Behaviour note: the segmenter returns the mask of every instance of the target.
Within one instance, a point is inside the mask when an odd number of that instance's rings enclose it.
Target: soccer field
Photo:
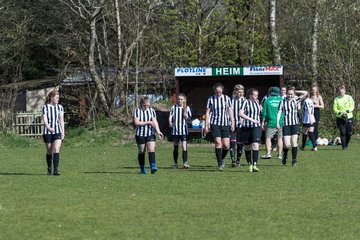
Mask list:
[[[260,173],[247,173],[248,168],[244,165],[239,168],[231,168],[229,156],[225,170],[221,173],[215,169],[216,162],[213,145],[190,145],[189,150],[190,170],[172,169],[172,144],[161,143],[156,153],[159,170],[156,174],[139,175],[136,157],[136,146],[132,144],[121,147],[74,147],[64,146],[61,152],[60,169],[62,173],[60,177],[46,175],[46,166],[43,146],[20,148],[9,148],[1,147],[0,164],[0,239],[360,239],[360,143],[353,141],[348,151],[342,151],[339,146],[319,147],[319,152],[299,151],[299,167],[282,166],[278,159],[260,160]]]

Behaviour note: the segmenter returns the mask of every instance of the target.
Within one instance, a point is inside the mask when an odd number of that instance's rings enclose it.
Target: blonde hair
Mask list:
[[[320,95],[318,88],[318,87],[317,83],[313,83],[311,86],[311,89],[316,88],[316,92],[314,95],[311,90],[310,92],[310,96],[314,96],[319,97]]]
[[[49,92],[49,93],[46,98],[46,102],[47,104],[51,103],[52,97],[53,99],[56,95],[60,95],[61,94],[57,91],[53,91]]]

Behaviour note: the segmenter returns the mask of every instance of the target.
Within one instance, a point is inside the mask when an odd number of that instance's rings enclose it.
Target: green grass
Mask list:
[[[320,147],[318,152],[305,151],[299,153],[299,164],[297,168],[281,166],[277,159],[260,160],[260,173],[248,173],[245,166],[233,169],[227,166],[224,172],[218,172],[215,167],[214,149],[212,145],[190,145],[189,150],[190,170],[175,170],[171,168],[172,160],[172,145],[165,142],[158,142],[157,157],[159,172],[154,175],[139,175],[136,157],[136,147],[133,143],[122,146],[97,146],[73,147],[66,145],[62,148],[60,166],[62,175],[58,177],[45,175],[46,171],[44,151],[41,143],[28,147],[0,147],[0,239],[360,239],[360,143],[354,140],[347,152],[335,146]]]

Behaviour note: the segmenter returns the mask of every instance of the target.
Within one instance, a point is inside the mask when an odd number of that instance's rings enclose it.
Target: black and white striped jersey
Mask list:
[[[282,126],[288,126],[295,125],[299,124],[298,112],[298,108],[300,101],[301,103],[301,98],[297,96],[290,100],[287,98],[284,99],[280,102],[279,109],[280,110],[284,113],[284,125]]]
[[[58,104],[54,105],[50,104],[46,104],[42,106],[42,115],[47,118],[48,122],[48,125],[56,131],[52,132],[50,132],[44,125],[44,134],[57,134],[62,133],[61,122],[60,123],[61,117],[65,116],[64,115],[64,109],[62,105]]]
[[[171,134],[174,135],[188,135],[188,126],[186,121],[184,117],[184,108],[176,104],[177,105],[173,105],[170,110],[170,114],[172,117],[172,130]],[[190,117],[191,119],[191,111],[189,107],[190,106],[186,106],[186,111],[189,119]]]
[[[154,109],[150,108],[144,109],[140,108],[136,108],[133,113],[133,117],[136,118],[138,118],[141,122],[145,122],[150,121],[154,118],[156,118],[156,114]],[[136,125],[135,131],[136,131],[135,135],[137,136],[144,137],[149,137],[147,136],[155,135],[155,128],[148,124],[149,125],[137,126]]]
[[[234,115],[235,127],[239,128],[240,126],[241,128],[241,123],[243,119],[239,116],[240,108],[244,101],[246,101],[246,98],[243,97],[237,98],[234,97],[232,100],[232,104]]]
[[[313,101],[309,98],[308,98],[304,100],[302,104],[302,123],[305,124],[310,124],[312,119],[313,122],[315,122],[314,111],[314,106]]]
[[[240,107],[241,110],[243,110],[245,115],[249,117],[258,121],[258,123],[256,124],[249,120],[243,118],[242,127],[252,128],[261,126],[260,124],[260,120],[261,110],[260,105],[258,100],[254,101],[249,99],[246,99]]]
[[[231,105],[231,99],[226,95],[222,95],[219,97],[215,95],[209,97],[207,103],[207,109],[211,109],[210,123],[211,125],[224,126],[229,126],[230,124],[230,118],[228,110]]]

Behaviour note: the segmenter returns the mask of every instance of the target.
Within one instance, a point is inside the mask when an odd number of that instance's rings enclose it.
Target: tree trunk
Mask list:
[[[318,37],[317,38],[318,33],[318,29],[319,15],[318,6],[319,8],[319,0],[317,0],[315,3],[313,10],[312,38],[312,50],[311,59],[312,75],[312,79],[314,83],[316,81],[318,76],[317,59],[318,41],[317,43]]]
[[[101,79],[96,69],[95,60],[95,48],[97,36],[96,31],[96,25],[97,17],[101,12],[102,7],[105,1],[106,0],[100,0],[100,7],[96,8],[94,12],[92,13],[90,25],[90,37],[89,58],[89,67],[92,77],[95,82],[101,104],[106,115],[106,116],[110,116],[110,110],[106,97],[106,93],[105,88]]]
[[[278,45],[278,41],[276,31],[276,0],[270,0],[269,5],[269,24],[270,30],[269,35],[270,33],[270,39],[272,50],[272,60],[273,64],[277,65],[281,64],[281,62],[280,49]]]

